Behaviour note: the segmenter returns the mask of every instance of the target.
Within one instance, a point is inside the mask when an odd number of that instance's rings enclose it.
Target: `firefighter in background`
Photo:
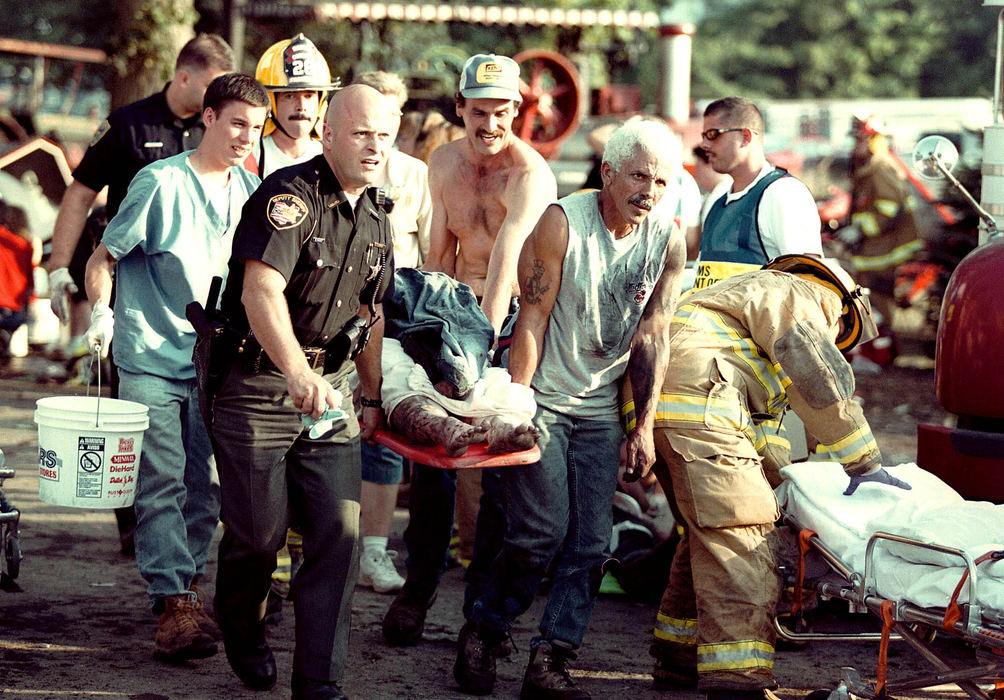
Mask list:
[[[256,145],[245,166],[263,178],[280,168],[306,161],[321,153],[320,133],[327,105],[328,92],[340,88],[340,79],[332,80],[327,62],[314,44],[301,33],[292,38],[275,43],[264,52],[257,65],[255,77],[269,92],[271,107],[260,142]]]
[[[849,258],[856,272],[857,281],[870,290],[873,305],[895,332],[894,313],[896,307],[894,292],[896,267],[912,259],[924,246],[918,235],[918,229],[914,214],[915,202],[909,184],[890,151],[890,144],[884,125],[876,116],[870,115],[853,117],[852,132],[855,142],[851,158],[852,199],[849,225],[838,231],[837,238],[849,248]]]
[[[658,613],[651,653],[657,659],[653,674],[657,687],[669,689],[697,688],[711,698],[759,698],[776,685],[772,675],[775,635],[771,622],[780,589],[767,539],[779,514],[777,502],[754,445],[753,415],[779,415],[790,406],[850,477],[849,496],[863,480],[910,488],[882,469],[879,450],[860,406],[852,399],[855,379],[842,353],[876,335],[866,295],[835,262],[805,255],[784,255],[757,270],[729,277],[680,301],[669,330],[670,360],[656,418],[655,445],[665,466],[657,462],[656,474],[667,493],[672,493],[685,528]]]

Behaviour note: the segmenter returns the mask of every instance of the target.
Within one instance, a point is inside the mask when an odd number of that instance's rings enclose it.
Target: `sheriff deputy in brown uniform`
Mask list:
[[[260,616],[287,527],[287,511],[294,512],[304,541],[304,561],[293,583],[296,626],[291,695],[296,700],[345,697],[339,687],[347,653],[351,596],[356,582],[360,484],[360,441],[382,424],[380,360],[383,328],[379,303],[393,279],[392,243],[381,191],[370,186],[380,174],[396,133],[398,117],[383,95],[368,86],[355,85],[334,94],[322,134],[323,155],[270,175],[246,204],[236,234],[222,309],[241,344],[214,400],[212,432],[222,491],[221,518],[227,525],[220,547],[215,604],[230,665],[247,686],[265,690],[276,682],[276,668]],[[361,382],[363,406],[362,434],[354,414],[348,380],[352,357]],[[314,437],[304,425],[340,408],[346,414],[325,433]]]

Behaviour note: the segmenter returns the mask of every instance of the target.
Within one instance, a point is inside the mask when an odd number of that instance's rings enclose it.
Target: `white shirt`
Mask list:
[[[256,163],[260,163],[262,151],[264,149],[264,168],[261,174],[262,179],[279,169],[309,160],[322,153],[322,143],[316,139],[311,139],[303,155],[294,158],[281,151],[275,143],[273,135],[269,134],[255,144],[253,155]]]
[[[428,166],[420,160],[395,149],[389,152],[383,175],[375,184],[381,187],[395,203],[389,215],[393,238],[395,267],[408,267],[419,268],[429,253],[432,206],[428,182]]]

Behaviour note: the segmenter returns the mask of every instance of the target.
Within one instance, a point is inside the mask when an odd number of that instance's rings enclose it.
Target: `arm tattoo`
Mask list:
[[[544,275],[545,269],[541,260],[535,258],[532,263],[532,270],[521,285],[521,294],[527,303],[534,304],[539,304],[542,300],[542,295],[549,290],[550,285],[543,283],[542,279]]]

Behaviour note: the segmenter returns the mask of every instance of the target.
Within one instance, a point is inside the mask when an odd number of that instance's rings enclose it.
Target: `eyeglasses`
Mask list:
[[[701,133],[702,138],[711,141],[715,141],[724,133],[746,130],[746,127],[737,127],[733,128],[718,129],[716,128],[709,129]],[[748,129],[754,134],[758,134],[759,132],[752,129]]]

